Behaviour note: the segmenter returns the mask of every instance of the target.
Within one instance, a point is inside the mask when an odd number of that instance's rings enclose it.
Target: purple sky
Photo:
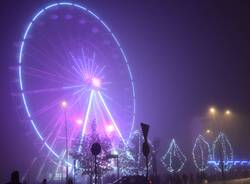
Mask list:
[[[250,159],[249,143],[250,139],[249,125],[250,115],[250,87],[249,83],[250,79],[249,67],[250,31],[249,21],[250,17],[249,4],[244,2],[234,4],[227,1],[185,2],[147,1],[88,1],[84,2],[78,1],[92,10],[104,20],[118,37],[122,46],[126,53],[134,76],[137,96],[137,112],[136,119],[137,123],[144,121],[150,124],[152,128],[150,134],[150,138],[160,137],[162,150],[166,149],[172,137],[176,139],[178,145],[189,158],[195,138],[202,128],[206,127],[201,120],[209,106],[214,104],[222,109],[230,107],[235,115],[234,121],[224,126],[225,131],[232,142],[237,158]],[[2,4],[0,12],[1,22],[1,45],[1,89],[0,93],[2,98],[0,138],[1,142],[0,161],[0,182],[7,180],[9,172],[13,169],[18,169],[23,172],[37,153],[32,135],[28,126],[23,126],[18,117],[11,93],[12,81],[16,79],[15,73],[7,68],[17,63],[17,49],[15,45],[19,41],[24,30],[25,26],[37,9],[44,5],[44,1],[11,1]]]

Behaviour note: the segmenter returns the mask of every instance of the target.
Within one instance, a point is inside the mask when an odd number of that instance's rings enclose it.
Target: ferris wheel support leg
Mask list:
[[[111,113],[110,112],[100,92],[100,91],[97,92],[99,97],[100,98],[103,105],[111,120],[118,134],[121,138],[125,146],[126,144],[126,143],[121,133],[114,120]]]
[[[87,124],[88,123],[89,115],[90,110],[91,106],[94,93],[94,92],[95,91],[91,90],[90,96],[89,98],[87,110],[85,115],[83,127],[81,136],[80,141],[80,145],[78,151],[79,152],[81,151],[81,147],[83,146],[81,146],[83,139],[83,137],[85,133]]]

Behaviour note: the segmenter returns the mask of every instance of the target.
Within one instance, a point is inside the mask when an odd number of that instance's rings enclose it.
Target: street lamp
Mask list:
[[[68,180],[68,136],[67,121],[66,110],[68,105],[66,101],[62,101],[61,106],[64,112],[64,116],[65,130],[65,139],[66,137],[65,141],[66,155],[66,183]]]
[[[226,116],[230,116],[231,115],[231,111],[230,110],[226,110],[225,113]]]
[[[211,115],[215,115],[216,113],[216,109],[214,107],[210,107],[209,112]]]
[[[210,128],[209,130],[208,128],[206,131],[207,134],[210,134],[211,132]]]
[[[219,119],[220,120],[214,123],[214,125],[218,131],[219,133],[221,130],[221,123],[219,121],[223,121],[223,116],[219,113],[220,111],[218,112],[214,107],[210,107],[209,110],[209,114],[211,114],[213,119],[214,119],[214,121],[218,120],[219,117]],[[223,159],[224,161],[223,148],[221,147],[219,147],[220,157],[220,164],[222,177],[223,181],[225,177],[224,172],[224,164]],[[227,110],[224,111],[224,116],[229,117],[231,116],[231,111],[227,109]],[[208,128],[206,131],[207,134],[210,134],[211,132]],[[216,114],[217,114],[218,114],[217,116]],[[216,116],[215,118],[215,114]]]
[[[62,101],[61,105],[64,110],[67,106],[67,102],[66,101]]]

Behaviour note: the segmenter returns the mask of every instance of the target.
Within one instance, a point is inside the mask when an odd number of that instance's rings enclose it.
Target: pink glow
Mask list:
[[[67,102],[66,101],[62,101],[61,106],[64,108],[68,107],[67,106]]]
[[[77,124],[81,125],[83,122],[83,120],[81,119],[77,119],[76,122]]]
[[[93,79],[92,77],[92,85],[97,88],[99,88],[101,86],[101,82],[100,79],[94,77]]]
[[[107,125],[106,127],[106,131],[109,133],[113,132],[114,130],[114,126],[110,124],[111,125]]]

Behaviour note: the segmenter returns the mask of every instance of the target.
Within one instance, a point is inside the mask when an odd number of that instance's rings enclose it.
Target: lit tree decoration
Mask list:
[[[166,153],[162,156],[161,161],[163,165],[170,173],[179,172],[183,169],[184,166],[187,159],[185,155],[182,152],[179,147],[176,143],[174,139],[173,138]]]
[[[196,138],[194,146],[192,152],[193,160],[196,168],[200,171],[205,171],[208,167],[208,161],[209,161],[211,156],[211,152],[210,147],[208,143],[202,135],[198,135],[198,137]]]
[[[117,152],[119,161],[119,165],[120,175],[125,176],[130,175],[134,175],[135,173],[135,168],[134,166],[135,160],[132,155],[130,151],[128,146],[124,146],[123,142],[122,144],[121,144],[117,147],[115,152]],[[114,169],[117,169],[115,164],[112,165],[114,165]]]
[[[103,173],[111,169],[111,161],[104,158],[112,153],[112,146],[111,141],[108,136],[101,134],[99,134],[96,130],[96,123],[94,119],[91,125],[92,130],[90,133],[83,135],[85,136],[81,139],[83,140],[76,140],[76,143],[73,143],[72,150],[72,157],[74,157],[74,155],[78,155],[76,157],[78,161],[79,160],[81,171],[82,169],[82,174],[87,174],[92,175],[93,173],[94,166],[93,161],[94,158],[90,150],[93,143],[97,142],[100,143],[101,147],[101,152],[99,156],[98,154],[98,160],[97,160],[99,168],[102,172]],[[78,153],[79,143],[82,145],[82,149]]]
[[[127,155],[128,153],[129,157],[133,158],[133,163],[132,161],[131,166],[134,168],[131,170],[131,174],[142,175],[145,173],[146,167],[145,158],[143,155],[142,149],[142,145],[144,141],[144,139],[140,131],[136,130],[131,135],[128,142],[128,150]],[[149,154],[149,170],[152,166],[152,156],[153,155]],[[150,148],[154,147],[153,146],[149,140],[149,142]]]
[[[214,142],[213,143],[212,149],[213,153],[213,160],[216,161],[223,161],[223,166],[225,171],[229,171],[232,166],[233,156],[233,150],[230,142],[224,133],[220,132],[218,136]],[[221,172],[221,168],[219,163],[218,165],[215,165],[215,167],[217,170]]]

